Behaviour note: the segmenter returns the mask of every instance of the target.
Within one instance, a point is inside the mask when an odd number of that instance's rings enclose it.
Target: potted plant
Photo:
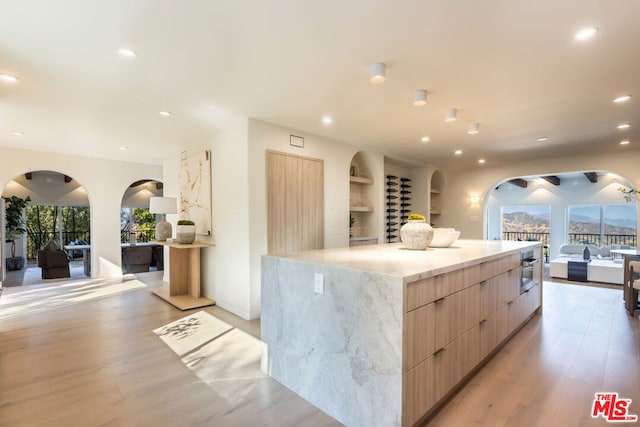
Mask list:
[[[28,195],[25,200],[17,196],[4,197],[5,201],[6,236],[6,241],[11,243],[11,257],[6,259],[6,267],[8,271],[20,270],[25,266],[25,257],[16,257],[16,245],[15,240],[26,232],[25,223],[23,212],[24,208],[28,205],[31,200]]]
[[[176,238],[178,243],[185,244],[190,244],[194,242],[196,234],[195,231],[195,222],[190,220],[178,220],[176,228]]]
[[[352,230],[354,223],[355,225],[355,219],[352,214],[351,216],[350,214],[349,227],[349,237],[353,237],[353,228]]]

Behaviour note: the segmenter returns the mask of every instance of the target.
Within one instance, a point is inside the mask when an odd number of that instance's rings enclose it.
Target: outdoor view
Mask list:
[[[569,208],[568,243],[591,243],[599,246],[606,245],[623,245],[636,246],[636,208],[635,204],[627,205],[581,206]]]
[[[623,245],[636,246],[636,204],[610,205],[578,206],[568,207],[568,230],[567,243],[574,244],[593,244],[598,246],[609,245]],[[550,206],[509,206],[502,208],[502,239],[507,240],[537,240],[549,245],[549,228]]]
[[[502,208],[502,235],[504,240],[539,241],[549,244],[549,229],[550,207],[546,206],[506,206]]]

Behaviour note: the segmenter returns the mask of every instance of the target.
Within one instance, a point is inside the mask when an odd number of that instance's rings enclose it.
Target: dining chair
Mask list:
[[[640,289],[640,278],[636,278],[640,272],[640,261],[636,260],[629,261],[629,269],[628,280],[624,282],[626,299],[626,307],[629,315],[635,317],[635,312],[638,308],[638,292]]]

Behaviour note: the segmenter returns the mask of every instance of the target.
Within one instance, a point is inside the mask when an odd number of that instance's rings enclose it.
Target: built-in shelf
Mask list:
[[[430,209],[430,214],[433,215],[440,215],[441,213],[441,211],[440,210],[436,210],[432,209],[431,211]]]
[[[363,206],[350,206],[350,211],[353,212],[373,212],[373,207]]]
[[[364,177],[354,176],[350,176],[350,182],[354,184],[362,184],[371,185],[374,183],[373,179]]]
[[[441,191],[437,189],[433,188],[432,187],[430,191],[432,195],[433,194],[441,194]]]

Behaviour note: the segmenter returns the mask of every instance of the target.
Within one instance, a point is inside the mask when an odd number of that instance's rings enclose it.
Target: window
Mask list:
[[[549,244],[549,229],[550,207],[546,205],[533,205],[531,206],[508,206],[502,207],[502,236],[503,240],[538,241]]]
[[[576,206],[568,208],[568,237],[567,242],[573,244],[593,244],[598,246],[619,245],[636,246],[636,205],[610,205]]]
[[[121,243],[130,243],[132,230],[136,235],[136,240],[139,242],[148,242],[155,239],[155,230],[156,224],[155,215],[149,212],[149,208],[139,208],[121,207]]]

